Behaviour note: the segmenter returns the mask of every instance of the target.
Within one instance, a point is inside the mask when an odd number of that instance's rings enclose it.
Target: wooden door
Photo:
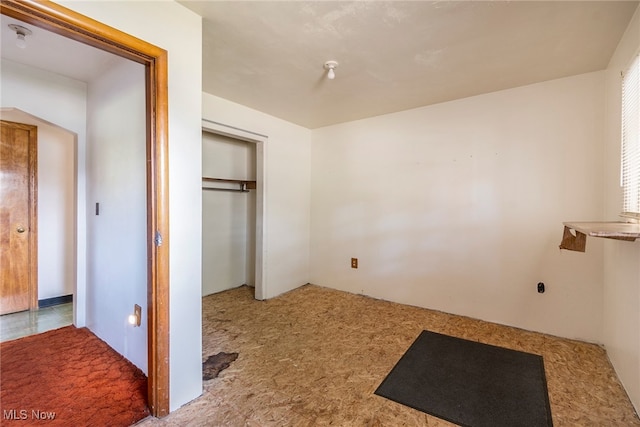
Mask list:
[[[37,127],[5,121],[0,121],[1,136],[0,141],[0,314],[4,314],[37,308],[37,223],[36,219],[37,195]]]

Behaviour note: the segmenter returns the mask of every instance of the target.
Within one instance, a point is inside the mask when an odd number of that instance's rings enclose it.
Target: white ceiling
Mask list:
[[[315,128],[562,77],[605,69],[638,4],[638,1],[386,1],[197,1],[189,0],[180,2],[203,17],[203,91],[210,93],[309,128]],[[111,61],[122,60],[116,56],[29,25],[34,34],[27,37],[28,47],[20,50],[15,44],[15,34],[6,26],[17,21],[2,15],[1,52],[3,58],[52,71],[82,81],[88,81]],[[323,64],[327,60],[339,61],[335,81],[326,79]]]
[[[125,60],[115,55],[92,47],[9,17],[0,15],[0,50],[2,58],[34,67],[43,69],[81,81],[88,82],[114,61]],[[32,34],[26,37],[27,46],[23,49],[16,46],[16,33],[7,26],[10,24],[18,24],[32,31]]]
[[[593,1],[338,1],[179,1],[203,17],[203,90],[309,128],[313,128],[417,107],[562,77],[605,69],[639,2]],[[322,64],[327,60],[339,61],[335,81],[326,79]]]

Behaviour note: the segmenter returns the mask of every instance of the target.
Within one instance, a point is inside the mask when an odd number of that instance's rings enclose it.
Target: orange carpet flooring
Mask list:
[[[66,327],[0,344],[0,425],[5,426],[45,425],[50,426],[128,426],[148,416],[149,412],[146,403],[147,379],[144,373],[115,351],[87,329]]]

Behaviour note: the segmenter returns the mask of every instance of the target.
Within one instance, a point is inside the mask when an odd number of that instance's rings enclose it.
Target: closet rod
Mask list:
[[[250,191],[247,189],[231,189],[219,188],[207,187],[203,186],[202,189],[204,190],[219,191],[236,192],[240,192],[245,193]]]
[[[202,181],[207,182],[218,182],[227,183],[238,184],[246,186],[246,189],[256,189],[256,181],[254,180],[243,180],[227,179],[208,177],[202,177]]]

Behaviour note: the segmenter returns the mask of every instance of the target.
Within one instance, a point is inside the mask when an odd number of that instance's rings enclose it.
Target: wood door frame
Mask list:
[[[148,384],[148,404],[152,415],[159,417],[169,414],[169,223],[168,158],[168,58],[165,50],[85,16],[50,1],[20,0],[1,0],[0,13],[83,43],[109,52],[144,65],[146,73],[147,177],[147,272]]]
[[[37,213],[38,205],[38,178],[37,157],[38,151],[37,147],[38,139],[36,126],[16,123],[15,125],[19,125],[28,129],[29,133],[29,166],[29,230],[29,280],[30,310],[34,310],[38,308],[38,227],[38,217]]]
[[[28,142],[28,185],[29,189],[28,202],[28,219],[29,223],[28,228],[28,269],[29,279],[28,283],[29,291],[29,310],[36,310],[38,307],[38,247],[37,232],[38,228],[37,204],[38,187],[37,180],[37,126],[5,120],[0,120],[3,126],[8,126],[24,130],[29,133]]]

